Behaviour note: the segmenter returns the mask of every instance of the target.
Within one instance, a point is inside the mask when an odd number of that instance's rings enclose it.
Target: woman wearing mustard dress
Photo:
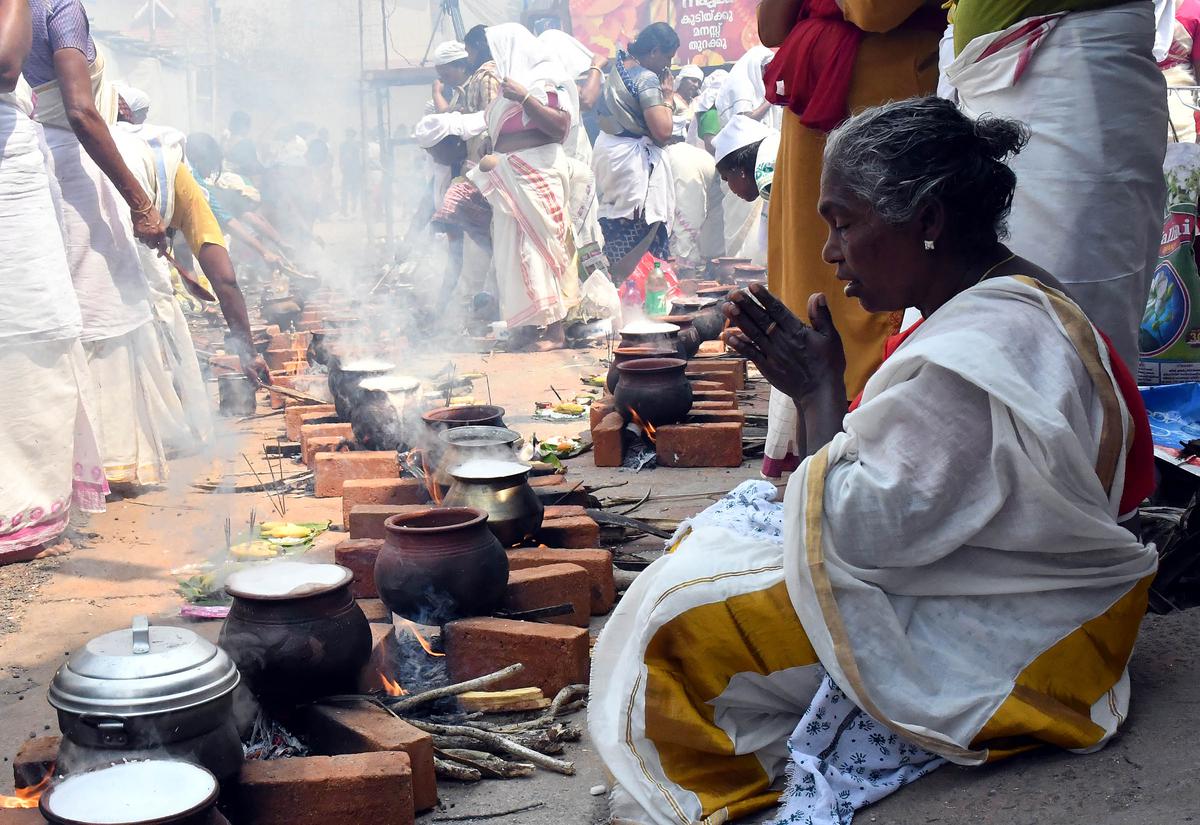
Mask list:
[[[870,313],[843,294],[833,266],[821,260],[827,232],[817,210],[825,135],[853,112],[878,104],[933,92],[937,83],[937,47],[946,20],[939,1],[902,0],[763,0],[758,13],[760,36],[764,45],[781,48],[766,70],[765,86],[770,100],[785,107],[769,220],[769,288],[793,311],[803,316],[810,295],[824,291],[845,346],[847,362],[845,377],[848,396],[854,398],[881,362],[885,338],[898,332],[902,313]],[[764,475],[775,477],[793,468],[808,451],[795,431],[796,413],[789,401],[775,394],[771,406],[771,426],[763,468]]]

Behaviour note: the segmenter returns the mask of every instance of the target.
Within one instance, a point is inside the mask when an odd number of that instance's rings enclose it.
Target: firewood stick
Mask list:
[[[565,750],[564,742],[573,740],[560,739],[549,731],[533,731],[516,734],[511,737],[515,742],[547,755],[559,755]],[[499,747],[463,736],[436,736],[432,736],[434,747],[446,750],[459,749],[472,749],[492,753],[504,753]]]
[[[435,749],[435,755],[439,757],[474,769],[484,774],[503,779],[518,778],[532,775],[536,769],[532,764],[508,761],[493,754],[469,749]]]
[[[466,736],[503,748],[505,752],[521,757],[538,766],[565,775],[574,775],[577,771],[572,763],[546,756],[517,743],[511,739],[496,733],[465,726],[435,724],[415,719],[406,719],[410,724],[428,733],[452,736]]]
[[[409,696],[401,697],[394,701],[385,702],[396,712],[402,712],[432,701],[479,689],[496,683],[521,672],[524,667],[522,663],[516,663],[494,673],[479,677],[456,684],[433,689]]]
[[[448,760],[444,760],[434,756],[435,775],[440,779],[451,779],[464,782],[476,782],[482,779],[482,771]]]

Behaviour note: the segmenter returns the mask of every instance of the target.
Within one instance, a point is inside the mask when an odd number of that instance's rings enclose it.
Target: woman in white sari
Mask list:
[[[1000,242],[1016,179],[1004,162],[1026,139],[1017,123],[987,118],[972,123],[947,101],[931,98],[889,104],[853,117],[827,137],[819,211],[830,227],[824,254],[851,295],[873,311],[919,307],[924,323],[890,343],[888,357],[852,405],[845,399],[842,346],[823,295],[809,301],[810,329],[763,288],[734,296],[727,341],[798,405],[809,444],[825,444],[794,473],[780,506],[774,485],[750,481],[679,529],[669,554],[641,574],[608,623],[595,649],[589,726],[614,781],[613,821],[654,825],[726,822],[783,801],[775,823],[849,824],[856,811],[950,761],[972,766],[1048,745],[1085,753],[1104,746],[1129,714],[1128,663],[1158,558],[1125,525],[1154,484],[1148,422],[1132,377],[1104,339],[1039,266],[1014,255]],[[774,783],[787,774],[783,795]]]
[[[86,358],[79,339],[82,324],[59,228],[53,185],[41,129],[33,119],[33,94],[16,69],[0,76],[0,304],[0,370],[7,389],[0,399],[0,464],[5,470],[0,486],[0,564],[29,559],[64,532],[72,509],[102,513],[107,488],[92,423],[91,387]],[[26,0],[0,1],[0,62],[6,67],[18,67],[28,46],[29,12]]]
[[[524,329],[523,342],[540,350],[561,347],[566,342],[562,322],[579,297],[570,199],[573,191],[582,191],[587,187],[572,184],[573,169],[562,144],[576,115],[570,111],[574,83],[532,33],[519,24],[503,24],[487,28],[487,40],[503,82],[502,93],[487,109],[488,130],[496,150],[467,175],[493,207],[492,230],[501,315],[511,330]],[[531,338],[542,327],[543,339],[535,344]]]

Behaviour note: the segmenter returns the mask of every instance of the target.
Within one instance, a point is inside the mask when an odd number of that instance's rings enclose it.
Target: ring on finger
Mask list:
[[[778,322],[772,321],[767,328],[765,332],[766,336],[772,335],[775,330],[778,326]]]

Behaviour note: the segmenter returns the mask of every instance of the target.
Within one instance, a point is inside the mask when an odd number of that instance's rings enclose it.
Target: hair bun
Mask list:
[[[1024,124],[1016,120],[1003,118],[988,114],[984,114],[974,121],[974,134],[982,145],[983,152],[992,160],[1001,161],[1020,152],[1030,138],[1029,128]]]

